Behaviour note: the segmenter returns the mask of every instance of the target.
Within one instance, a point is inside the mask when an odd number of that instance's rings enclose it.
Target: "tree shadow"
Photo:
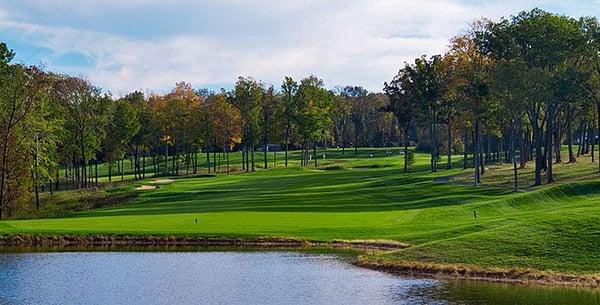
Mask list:
[[[134,204],[108,209],[102,209],[74,215],[78,217],[148,215],[234,211],[279,212],[373,212],[407,210],[466,204],[485,199],[493,199],[508,192],[504,190],[481,187],[473,187],[435,183],[433,177],[424,172],[402,173],[396,168],[384,168],[375,170],[353,170],[338,172],[321,171],[317,172],[307,171],[290,175],[250,175],[234,177],[223,177],[221,181],[188,179],[141,195],[138,201]]]

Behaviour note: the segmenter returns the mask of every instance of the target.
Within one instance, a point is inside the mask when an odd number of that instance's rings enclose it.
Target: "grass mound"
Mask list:
[[[578,182],[553,186],[532,192],[522,193],[513,197],[500,199],[503,203],[514,207],[528,205],[545,205],[566,203],[579,200],[586,200],[580,197],[600,197],[600,181],[591,181],[589,182]]]
[[[38,215],[33,215],[33,218],[52,218],[69,216],[75,213],[97,209],[114,207],[133,202],[138,197],[138,193],[126,191],[126,188],[114,189],[105,190],[101,189],[81,190],[75,190],[60,192],[55,196],[46,196],[42,197],[42,205]],[[31,218],[31,214],[26,218]]]

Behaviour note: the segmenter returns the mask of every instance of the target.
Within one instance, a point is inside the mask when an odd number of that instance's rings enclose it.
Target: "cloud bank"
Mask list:
[[[351,84],[361,85],[373,91],[380,91],[384,81],[389,80],[403,63],[423,54],[431,55],[444,52],[451,37],[466,29],[469,23],[483,16],[493,18],[510,15],[537,6],[567,14],[590,14],[597,10],[595,2],[570,4],[554,1],[495,1],[426,0],[414,1],[382,0],[317,0],[295,1],[260,0],[189,1],[183,0],[164,1],[146,0],[120,1],[28,0],[16,1],[0,1],[0,32],[26,63],[43,63],[51,70],[85,77],[104,89],[118,95],[137,89],[163,92],[177,81],[188,81],[198,87],[219,84],[231,84],[240,75],[250,75],[278,87],[285,74],[298,78],[314,73],[324,79],[328,87]]]

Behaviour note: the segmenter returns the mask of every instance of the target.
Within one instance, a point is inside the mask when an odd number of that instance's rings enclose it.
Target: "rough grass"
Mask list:
[[[380,258],[375,256],[359,255],[354,264],[362,267],[394,273],[443,278],[460,279],[474,279],[487,281],[504,282],[527,284],[539,284],[560,286],[575,286],[591,288],[596,288],[600,287],[600,276],[596,275],[577,275],[557,273],[524,268],[506,268],[488,267],[484,268],[474,265],[452,264],[429,263],[417,261],[400,261],[396,259],[390,259]]]
[[[99,208],[62,218],[0,222],[0,232],[8,234],[100,234],[215,236],[254,237],[267,236],[329,241],[334,240],[391,240],[408,243],[411,247],[384,254],[382,259],[439,264],[461,264],[486,268],[520,268],[588,275],[597,275],[600,270],[600,175],[595,173],[597,166],[582,157],[576,165],[555,165],[557,184],[515,193],[510,190],[510,166],[491,167],[483,178],[485,185],[478,187],[469,186],[470,170],[454,169],[428,173],[428,155],[416,154],[414,167],[410,173],[402,173],[402,155],[387,155],[385,150],[365,149],[357,156],[348,151],[343,157],[339,151],[328,152],[327,160],[320,160],[320,168],[344,165],[342,169],[316,170],[311,166],[301,169],[295,159],[287,170],[280,155],[277,168],[246,174],[219,174],[214,178],[198,177],[180,178],[153,190],[136,191],[127,188],[114,190],[114,194],[137,194],[138,198],[131,203]],[[525,169],[521,179],[531,179],[532,174]],[[145,185],[151,183],[150,179],[134,185]]]

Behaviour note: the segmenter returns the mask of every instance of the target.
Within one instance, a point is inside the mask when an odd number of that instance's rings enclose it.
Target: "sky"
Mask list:
[[[538,7],[552,12],[574,16],[600,16],[600,0],[561,1],[521,0],[489,1],[457,0],[156,0],[0,0],[0,39],[16,52],[16,61],[44,66],[47,70],[84,77],[107,92],[119,96],[134,90],[156,93],[167,92],[177,81],[187,81],[197,88],[231,88],[238,76],[252,76],[278,88],[284,76],[291,76],[297,79],[313,74],[323,79],[327,87],[359,85],[375,92],[381,91],[385,81],[389,81],[404,63],[422,55],[445,53],[451,37],[465,31],[471,22],[482,17],[495,19]]]

